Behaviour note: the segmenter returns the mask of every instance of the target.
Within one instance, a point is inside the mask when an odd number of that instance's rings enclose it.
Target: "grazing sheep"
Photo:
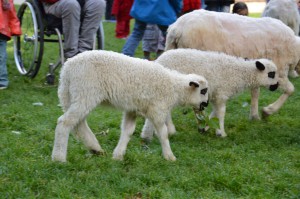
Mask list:
[[[249,88],[256,88],[262,86],[267,87],[272,91],[276,90],[278,86],[278,79],[277,68],[273,62],[267,59],[247,60],[222,53],[196,50],[197,49],[177,49],[164,52],[156,61],[157,62],[165,67],[179,71],[179,72],[188,74],[193,73],[201,75],[205,77],[209,84],[209,100],[213,107],[210,117],[218,117],[220,129],[217,129],[216,133],[218,136],[225,137],[226,135],[224,127],[224,120],[226,108],[226,102],[235,95]],[[142,138],[149,139],[152,137],[153,132],[153,128],[149,127],[149,122],[147,120],[142,132]],[[168,126],[174,126],[170,118]],[[174,133],[175,130],[169,133]]]
[[[299,34],[300,17],[299,15],[298,6],[295,0],[272,0],[267,3],[267,4],[262,14],[262,17],[271,17],[277,19],[281,21],[292,29],[297,37]]]
[[[116,52],[102,51],[87,51],[68,60],[62,69],[60,76],[60,82],[58,90],[58,96],[64,112],[62,116],[59,117],[55,131],[55,136],[54,147],[52,153],[52,160],[64,162],[66,161],[68,139],[70,131],[74,130],[77,135],[92,152],[101,153],[103,151],[95,136],[87,125],[86,118],[91,111],[98,105],[102,103],[107,103],[124,111],[121,127],[121,133],[119,142],[113,153],[113,158],[122,160],[129,140],[135,129],[135,121],[138,113],[150,120],[154,125],[161,143],[164,158],[168,160],[174,160],[176,159],[171,150],[168,138],[167,128],[165,122],[169,113],[174,106],[179,105],[191,105],[195,108],[200,109],[207,105],[208,96],[207,92],[208,84],[205,78],[201,76],[193,74],[185,75],[169,69],[165,68],[159,64],[145,60],[129,57]]]
[[[281,21],[288,26],[293,30],[296,36],[300,36],[299,35],[300,17],[298,9],[297,1],[293,0],[273,0],[268,2],[262,14],[262,17],[269,17],[277,19]],[[290,71],[289,76],[293,77],[297,77],[299,76],[300,66],[300,61],[295,68],[295,70]]]
[[[288,74],[289,70],[293,71],[300,58],[300,38],[294,35],[293,31],[279,20],[273,19],[268,17],[260,18],[253,18],[239,15],[235,15],[228,13],[215,12],[202,10],[197,10],[182,16],[174,23],[169,27],[166,42],[166,50],[178,48],[193,48],[201,50],[224,52],[224,53],[235,56],[252,59],[266,58],[272,60],[278,68],[279,80],[279,85],[284,92],[277,101],[263,108],[263,116],[267,116],[277,112],[288,98],[294,91],[294,87],[288,78]],[[259,119],[258,106],[259,88],[252,88],[251,119]]]

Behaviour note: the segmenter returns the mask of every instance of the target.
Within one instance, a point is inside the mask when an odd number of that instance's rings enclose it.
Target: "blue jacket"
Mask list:
[[[176,21],[177,17],[177,15],[181,12],[182,6],[182,0],[134,0],[134,2],[131,9],[130,14],[132,17],[143,22],[148,23],[167,26],[171,24]]]

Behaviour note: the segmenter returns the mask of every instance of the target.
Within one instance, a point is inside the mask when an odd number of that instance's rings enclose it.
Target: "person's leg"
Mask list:
[[[106,4],[105,15],[105,20],[112,20],[113,18],[111,14],[113,4],[113,0],[106,0]]]
[[[64,43],[64,49],[65,57],[68,58],[73,56],[77,54],[78,52],[78,42],[79,34],[80,22],[80,18],[81,8],[77,0],[65,0],[61,1],[56,2],[58,3],[52,4],[44,4],[45,11],[46,13],[55,15],[57,17],[62,18],[63,27]]]
[[[122,19],[122,18],[117,16],[116,31],[116,38],[126,38],[128,35],[126,28],[126,23],[127,21]]]
[[[9,82],[8,80],[7,65],[7,54],[6,49],[7,45],[7,41],[3,40],[0,40],[0,89],[3,89],[7,87]]]
[[[122,53],[129,56],[133,57],[136,49],[138,46],[143,37],[145,29],[147,24],[138,20],[135,20],[134,28],[131,34],[127,40],[124,46],[123,45]]]
[[[80,31],[78,47],[79,53],[83,52],[87,50],[92,50],[93,45],[94,37],[100,25],[102,16],[104,15],[105,11],[105,1],[103,0],[86,0],[82,11],[84,16],[81,24]]]

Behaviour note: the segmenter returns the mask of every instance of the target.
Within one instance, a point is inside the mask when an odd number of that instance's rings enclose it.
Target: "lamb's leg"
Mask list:
[[[71,131],[76,127],[79,122],[85,118],[88,113],[88,110],[80,108],[84,107],[74,103],[69,108],[58,120],[57,125],[55,131],[55,136],[54,147],[52,153],[52,160],[55,161],[59,161],[64,162],[66,161],[67,149],[68,140],[70,132]]]
[[[55,131],[55,138],[54,145],[52,153],[52,160],[55,161],[59,161],[64,162],[66,161],[68,140],[70,132],[79,124],[79,122],[84,120],[91,110],[97,106],[97,103],[94,101],[89,101],[85,99],[81,99],[84,101],[81,101],[73,102],[66,111],[58,120],[57,125]],[[85,106],[81,105],[84,104]]]
[[[259,98],[260,90],[259,88],[253,88],[251,91],[251,106],[250,115],[250,119],[255,120],[260,120],[260,118],[258,112],[258,102]]]
[[[176,161],[176,157],[174,156],[172,151],[170,145],[168,137],[168,133],[166,124],[163,122],[157,121],[153,121],[153,123],[156,129],[157,135],[158,138],[161,144],[162,148],[163,155],[166,160]]]
[[[291,94],[294,92],[294,85],[286,78],[282,79],[279,79],[279,83],[280,87],[284,90],[284,92],[275,102],[271,104],[266,107],[263,108],[263,116],[265,117],[270,115],[278,111]]]
[[[127,146],[130,139],[130,137],[134,132],[136,124],[136,113],[132,112],[124,112],[123,118],[121,126],[121,133],[120,138],[118,144],[114,150],[113,155],[113,159],[119,160],[123,160],[124,154],[125,156]]]
[[[70,131],[73,129],[72,125],[69,125],[66,119],[64,119],[65,117],[65,115],[61,115],[63,116],[59,117],[55,131],[55,136],[54,145],[52,153],[52,160],[55,161],[66,162],[67,148],[68,140]]]
[[[176,133],[176,129],[174,124],[172,120],[172,116],[171,113],[169,113],[167,118],[166,120],[167,130],[169,135],[174,135]]]
[[[148,142],[150,142],[152,140],[154,131],[154,127],[150,120],[148,119],[146,119],[141,133],[141,138]]]
[[[82,140],[84,144],[92,153],[97,154],[103,154],[104,152],[104,151],[101,147],[97,139],[89,127],[85,118],[84,120],[80,122],[77,126],[76,130],[75,131],[76,135]]]
[[[141,137],[143,139],[147,141],[151,141],[153,137],[153,132],[154,134],[155,129],[153,125],[149,119],[146,119],[142,130]],[[172,135],[176,133],[176,129],[174,124],[173,123],[171,115],[171,113],[167,116],[166,123],[169,136],[170,135]]]
[[[217,103],[212,106],[214,106],[214,110],[215,114],[219,120],[219,127],[221,128],[216,130],[216,135],[221,137],[225,137],[228,135],[225,132],[224,124],[224,120],[226,111],[226,102],[217,102]]]

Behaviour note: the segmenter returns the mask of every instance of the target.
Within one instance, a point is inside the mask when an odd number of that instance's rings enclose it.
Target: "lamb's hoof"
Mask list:
[[[257,115],[252,115],[254,116],[250,116],[250,120],[254,121],[258,121],[261,120],[259,116]]]
[[[106,152],[103,150],[97,150],[91,149],[90,152],[92,154],[100,156],[106,155]]]
[[[153,133],[149,133],[143,132],[141,133],[141,137],[145,142],[149,143],[148,142],[150,143],[151,142],[153,137]]]
[[[262,117],[264,120],[268,118],[270,115],[267,111],[263,109],[262,112]]]
[[[66,162],[66,158],[65,157],[61,157],[56,155],[52,155],[52,161],[57,162],[63,162],[61,163]]]
[[[113,158],[114,160],[123,161],[124,157],[124,154],[123,153],[115,152],[113,154]]]
[[[204,128],[198,127],[198,132],[202,134],[206,133],[209,129],[209,126],[207,126]]]
[[[220,137],[224,138],[228,136],[227,135],[224,131],[223,133],[219,130],[217,130],[216,133],[217,136]]]
[[[164,155],[164,158],[169,161],[176,161],[176,157],[172,154],[166,154],[168,155]]]
[[[141,141],[143,145],[147,145],[151,143],[152,139],[153,138],[145,137],[141,137],[142,139],[142,141]]]
[[[287,76],[294,78],[300,77],[299,76],[299,75],[296,70],[291,70],[293,71],[289,71],[289,75]]]

